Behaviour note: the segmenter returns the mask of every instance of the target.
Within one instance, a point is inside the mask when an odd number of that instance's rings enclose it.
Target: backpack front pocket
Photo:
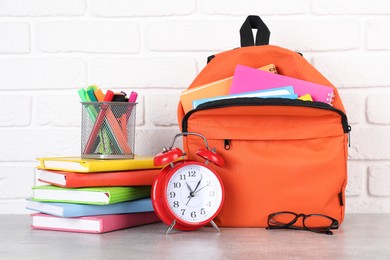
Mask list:
[[[202,133],[208,139],[210,147],[215,147],[217,151],[225,160],[225,167],[216,169],[225,184],[226,197],[224,206],[215,222],[222,226],[266,226],[268,214],[280,211],[292,211],[298,213],[311,214],[315,213],[328,215],[342,222],[344,215],[344,193],[346,182],[347,145],[349,128],[345,114],[341,111],[321,103],[295,100],[250,98],[209,102],[190,112],[183,118],[183,131]],[[191,159],[197,159],[195,153],[201,144],[198,139],[188,136],[184,141],[184,147]]]

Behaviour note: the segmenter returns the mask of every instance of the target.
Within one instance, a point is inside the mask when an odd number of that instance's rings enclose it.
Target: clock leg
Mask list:
[[[217,232],[220,232],[220,230],[213,220],[210,221],[210,222],[212,226],[216,229]]]
[[[174,220],[171,224],[167,230],[165,234],[168,235],[171,231],[175,225],[176,224],[176,220]]]

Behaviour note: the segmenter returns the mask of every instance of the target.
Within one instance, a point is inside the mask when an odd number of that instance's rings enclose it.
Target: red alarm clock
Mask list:
[[[205,137],[198,133],[188,132],[184,132],[175,136],[171,145],[168,149],[164,148],[162,152],[153,157],[155,166],[165,166],[155,180],[152,187],[152,194],[151,196],[154,209],[161,221],[169,226],[166,235],[174,228],[178,230],[196,230],[210,223],[218,232],[219,230],[213,220],[217,215],[222,207],[224,199],[224,188],[221,180],[218,174],[207,164],[211,162],[222,168],[224,162],[223,158],[216,154],[215,149],[210,149]],[[205,145],[195,153],[205,160],[203,163],[191,160],[185,160],[185,155],[180,148],[172,148],[178,136],[194,135],[203,138]]]

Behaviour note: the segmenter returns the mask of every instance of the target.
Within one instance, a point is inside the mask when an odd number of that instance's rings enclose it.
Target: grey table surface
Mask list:
[[[209,227],[203,228],[197,231],[189,232],[174,231],[168,235],[164,234],[167,227],[163,224],[159,223],[102,234],[88,234],[54,231],[34,230],[30,228],[31,218],[27,215],[0,215],[1,230],[0,237],[0,259],[192,259],[327,259],[390,259],[390,215],[383,214],[373,215],[352,214],[347,216],[341,228],[335,231],[333,236],[304,231],[286,230],[274,230],[270,231],[263,228],[222,228],[220,233]]]

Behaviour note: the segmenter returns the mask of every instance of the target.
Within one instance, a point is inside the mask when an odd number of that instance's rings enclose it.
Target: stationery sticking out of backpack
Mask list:
[[[264,22],[257,16],[249,16],[240,29],[241,47],[213,55],[208,58],[208,63],[182,95],[186,100],[184,105],[182,98],[178,108],[178,119],[182,132],[194,132],[201,133],[225,160],[225,167],[216,169],[225,187],[226,196],[223,208],[215,220],[217,226],[240,227],[266,227],[268,216],[276,212],[294,212],[298,214],[322,214],[342,222],[344,217],[347,174],[348,141],[350,129],[342,102],[336,88],[299,53],[277,46],[269,45],[270,32]],[[184,148],[191,160],[198,160],[196,152],[202,140],[185,135],[183,142]],[[208,85],[213,85],[213,91],[193,95]],[[270,65],[274,65],[274,71],[260,69]],[[260,92],[260,96],[253,96],[252,92]],[[256,37],[253,34],[252,29],[257,29]]]

